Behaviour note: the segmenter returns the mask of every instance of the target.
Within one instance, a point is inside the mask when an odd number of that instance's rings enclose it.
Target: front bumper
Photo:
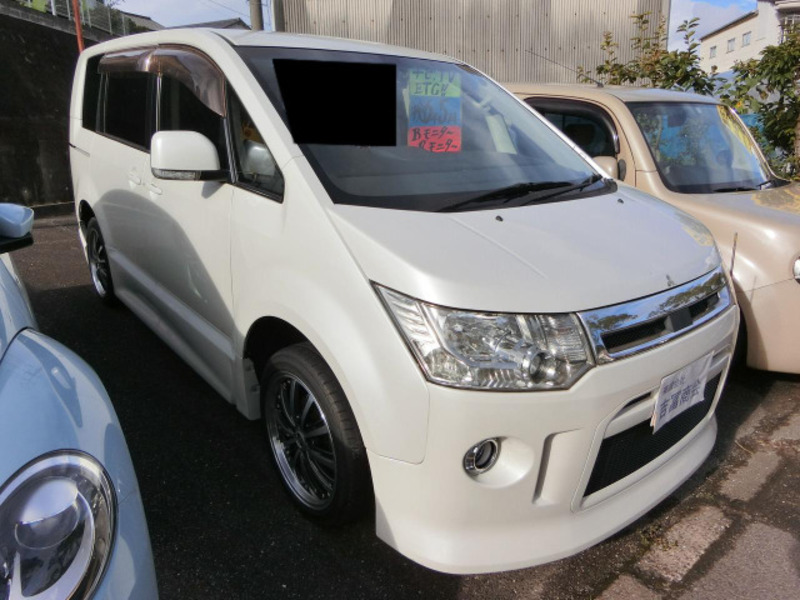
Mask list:
[[[800,319],[798,315],[800,308],[800,284],[792,278],[784,281],[739,294],[739,300],[743,313],[747,331],[747,364],[753,368],[790,373],[800,373]]]
[[[528,567],[571,555],[608,537],[649,510],[682,483],[699,467],[713,447],[716,434],[715,408],[726,376],[738,326],[738,311],[735,305],[711,322],[657,349],[595,368],[570,390],[544,393],[499,393],[467,391],[430,385],[430,417],[426,460],[416,465],[369,454],[375,490],[378,536],[403,554],[428,567],[449,573],[476,573]],[[713,357],[709,381],[719,374],[719,384],[712,389],[704,412],[659,454],[634,471],[585,495],[603,441],[649,420],[662,378],[712,352]],[[500,458],[493,469],[473,479],[462,468],[463,454],[474,444],[489,437],[502,438]]]

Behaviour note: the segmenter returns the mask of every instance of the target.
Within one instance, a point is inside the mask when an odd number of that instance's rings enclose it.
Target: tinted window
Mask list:
[[[106,80],[105,103],[105,133],[140,147],[149,149],[150,143],[150,133],[147,116],[148,112],[148,93],[150,86],[151,76],[143,73],[108,73]]]
[[[97,115],[101,77],[98,68],[101,56],[91,57],[87,62],[84,89],[83,101],[82,122],[83,127],[88,130],[95,131],[97,126]]]
[[[263,137],[255,125],[252,119],[233,92],[229,90],[229,117],[236,164],[237,181],[251,187],[279,196],[283,196],[284,180]]]
[[[158,120],[158,131],[192,131],[200,133],[207,137],[215,146],[219,155],[220,169],[228,169],[228,159],[223,118],[203,104],[191,90],[178,80],[164,76],[161,81],[161,90]]]

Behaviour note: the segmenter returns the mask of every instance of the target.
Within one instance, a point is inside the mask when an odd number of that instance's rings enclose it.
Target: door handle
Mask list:
[[[162,193],[162,189],[154,184],[150,182],[149,187],[150,192],[157,195],[161,195]]]
[[[142,182],[141,178],[137,173],[137,172],[133,170],[128,173],[128,177],[129,181],[135,185],[140,185]]]

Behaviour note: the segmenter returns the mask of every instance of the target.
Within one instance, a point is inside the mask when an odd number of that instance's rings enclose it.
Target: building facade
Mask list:
[[[709,73],[714,65],[720,73],[728,73],[737,61],[744,61],[759,57],[762,50],[768,46],[780,43],[786,31],[796,26],[800,26],[800,0],[758,0],[756,10],[750,12],[701,37],[701,67]]]
[[[592,70],[603,61],[601,46],[604,31],[611,31],[620,45],[616,53],[624,61],[634,58],[628,42],[637,32],[630,15],[649,12],[651,33],[655,33],[659,18],[669,18],[670,0],[616,0],[612,3],[593,0],[273,0],[276,30],[340,37],[400,45],[451,56],[473,65],[500,81],[576,82],[576,69],[583,67]]]

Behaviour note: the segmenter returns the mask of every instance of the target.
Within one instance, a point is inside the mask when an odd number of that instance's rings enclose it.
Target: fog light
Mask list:
[[[499,456],[500,448],[500,440],[497,438],[490,438],[482,441],[470,448],[464,456],[464,468],[469,475],[478,475],[487,471],[494,466]]]

